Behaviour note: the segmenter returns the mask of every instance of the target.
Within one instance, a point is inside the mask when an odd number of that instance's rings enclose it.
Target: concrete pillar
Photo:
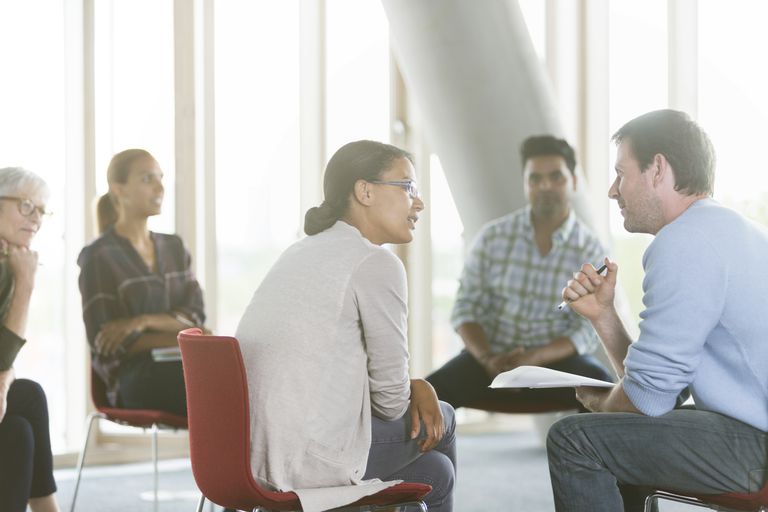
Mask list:
[[[465,240],[470,241],[485,222],[525,205],[519,148],[522,141],[530,135],[550,133],[563,138],[563,131],[545,70],[535,52],[517,2],[513,0],[382,0],[390,25],[392,45],[407,86],[422,114],[429,143],[439,156],[465,228]],[[591,219],[583,192],[578,192],[575,201],[575,210],[589,224]]]

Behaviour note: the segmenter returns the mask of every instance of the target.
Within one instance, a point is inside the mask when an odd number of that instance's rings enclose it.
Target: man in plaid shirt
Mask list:
[[[524,169],[524,186],[529,205],[487,224],[478,235],[467,257],[460,281],[460,286],[452,314],[452,324],[466,345],[463,351],[427,378],[434,387],[440,399],[457,408],[479,400],[509,400],[533,402],[547,400],[572,402],[574,408],[580,407],[571,389],[500,390],[487,387],[498,373],[524,365],[542,366],[608,381],[612,380],[606,368],[591,355],[597,346],[597,337],[589,322],[567,308],[558,311],[563,286],[586,261],[598,265],[607,254],[598,239],[575,215],[571,207],[571,197],[576,187],[574,151],[566,141],[545,135],[530,137],[522,144],[521,153]]]

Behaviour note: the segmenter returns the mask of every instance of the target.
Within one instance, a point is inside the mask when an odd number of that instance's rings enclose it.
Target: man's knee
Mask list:
[[[547,452],[550,459],[555,458],[562,454],[567,447],[572,444],[577,432],[581,430],[582,419],[586,415],[571,415],[561,419],[552,425],[547,435],[546,444]]]

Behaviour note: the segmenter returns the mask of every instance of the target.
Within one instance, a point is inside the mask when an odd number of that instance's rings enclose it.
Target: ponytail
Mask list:
[[[320,206],[311,208],[305,214],[304,230],[307,235],[314,235],[323,231],[331,227],[340,219],[344,212],[342,208],[335,208],[325,200]]]
[[[118,213],[116,209],[112,198],[109,193],[104,193],[98,200],[96,207],[96,217],[99,233],[102,234],[118,220]]]

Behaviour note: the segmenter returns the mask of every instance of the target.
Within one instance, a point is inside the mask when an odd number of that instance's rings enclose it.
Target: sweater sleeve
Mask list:
[[[645,272],[643,283],[645,310],[641,313],[640,336],[630,347],[625,362],[624,391],[635,406],[646,415],[659,416],[673,409],[678,394],[691,383],[702,356],[703,348],[709,334],[720,320],[724,306],[728,275],[728,269],[705,234],[685,225],[670,226],[659,233],[644,255],[643,261]]]
[[[353,277],[354,294],[360,316],[367,359],[367,366],[372,410],[376,416],[389,420],[396,419],[403,415],[407,409],[410,390],[410,382],[408,372],[407,327],[407,291],[405,270],[401,262],[396,256],[385,249],[380,249],[373,253],[360,264]]]
[[[11,368],[18,353],[26,341],[25,339],[20,337],[3,325],[0,325],[0,371],[5,371]]]

